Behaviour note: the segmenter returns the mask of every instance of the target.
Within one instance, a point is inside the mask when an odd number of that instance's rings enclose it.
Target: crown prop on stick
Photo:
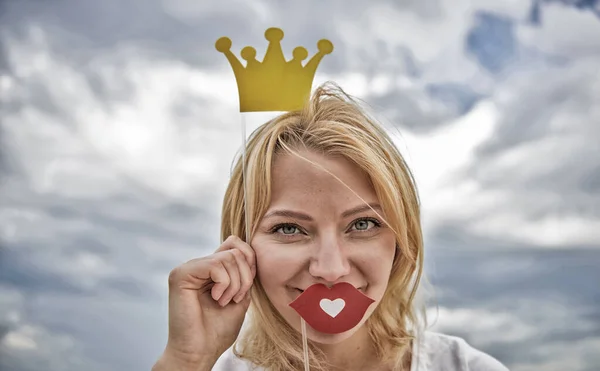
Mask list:
[[[217,50],[226,56],[233,70],[237,83],[239,98],[240,112],[279,111],[294,111],[302,108],[310,95],[315,72],[322,58],[333,51],[333,45],[330,40],[322,39],[317,43],[318,51],[303,67],[302,63],[308,56],[308,51],[303,47],[296,47],[293,52],[293,57],[290,61],[286,61],[280,44],[284,34],[280,28],[268,28],[265,33],[265,37],[269,42],[263,61],[259,62],[256,58],[256,50],[248,45],[241,50],[241,57],[247,62],[245,67],[231,51],[232,41],[227,37],[222,37],[217,40],[215,46]]]
[[[322,58],[333,51],[333,43],[325,38],[316,43],[319,51],[303,66],[301,62],[307,58],[309,52],[303,47],[295,47],[292,60],[286,61],[280,43],[284,35],[283,31],[279,28],[271,27],[266,30],[264,36],[270,42],[262,62],[256,60],[256,51],[253,47],[247,46],[242,49],[241,56],[247,62],[245,67],[231,51],[232,41],[227,37],[220,37],[215,44],[215,48],[226,56],[233,70],[237,82],[240,112],[293,111],[302,109],[310,97],[315,72]],[[246,222],[246,241],[249,242],[250,235],[247,209],[246,184],[246,133],[245,116],[241,114],[241,123],[243,146],[243,182]]]

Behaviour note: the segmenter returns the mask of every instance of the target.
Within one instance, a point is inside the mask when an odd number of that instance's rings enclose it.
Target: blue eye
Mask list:
[[[364,220],[363,220],[356,222],[355,225],[358,230],[364,230],[368,229],[370,221]]]
[[[274,226],[270,229],[270,233],[274,234],[278,234],[282,236],[289,237],[295,236],[301,233],[300,229],[297,225],[293,224],[289,224],[283,223],[282,224],[278,224]]]
[[[374,227],[378,227],[382,224],[377,221],[377,220],[370,218],[363,218],[365,219],[360,219],[354,222],[353,225],[353,229],[359,231],[367,231],[373,229]]]
[[[285,225],[278,228],[278,230],[282,230],[283,234],[287,234],[286,235],[290,234],[294,234],[294,231],[298,230],[298,228],[292,225]]]

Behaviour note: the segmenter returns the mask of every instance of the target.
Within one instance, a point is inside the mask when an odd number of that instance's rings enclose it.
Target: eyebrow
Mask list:
[[[300,212],[289,210],[274,210],[265,215],[264,219],[277,216],[287,217],[307,221],[313,221],[312,217],[306,214]],[[376,203],[369,203],[371,204],[357,206],[342,213],[341,216],[344,218],[363,212],[373,209],[380,212],[382,211],[380,204]]]

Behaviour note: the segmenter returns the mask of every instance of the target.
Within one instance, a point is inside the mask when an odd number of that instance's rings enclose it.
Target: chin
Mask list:
[[[333,345],[341,343],[351,338],[361,332],[364,334],[367,330],[366,323],[372,312],[370,309],[365,315],[361,322],[351,329],[342,333],[334,334],[324,333],[316,330],[306,323],[307,338],[311,341],[323,345]],[[292,314],[295,318],[290,322],[291,318],[287,317],[285,320],[301,334],[301,321],[299,316],[295,312]]]
[[[362,323],[354,328],[348,331],[338,334],[328,334],[316,331],[307,324],[307,338],[314,342],[325,345],[330,345],[337,344],[343,342],[353,336],[363,325]]]

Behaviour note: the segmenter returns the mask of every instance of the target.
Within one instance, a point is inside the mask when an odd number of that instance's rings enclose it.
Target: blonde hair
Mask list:
[[[283,152],[298,154],[293,151],[302,148],[326,155],[340,155],[352,161],[369,175],[385,216],[385,223],[395,232],[397,248],[387,289],[380,303],[366,323],[371,338],[380,359],[393,363],[400,369],[405,360],[419,323],[419,313],[415,305],[415,298],[423,270],[423,242],[420,218],[420,206],[414,178],[402,156],[387,133],[357,102],[334,83],[326,83],[317,88],[303,110],[285,113],[271,120],[257,129],[248,140],[246,150],[246,181],[248,222],[251,236],[270,204],[272,167],[275,156]],[[252,289],[252,302],[248,327],[236,341],[235,354],[257,365],[273,371],[303,369],[302,339],[296,330],[289,325],[269,301],[260,282],[256,279]],[[236,163],[224,198],[221,234],[223,240],[231,234],[244,239],[246,235],[243,175],[243,159],[239,158]],[[310,370],[327,370],[327,361],[318,348],[309,342]]]

